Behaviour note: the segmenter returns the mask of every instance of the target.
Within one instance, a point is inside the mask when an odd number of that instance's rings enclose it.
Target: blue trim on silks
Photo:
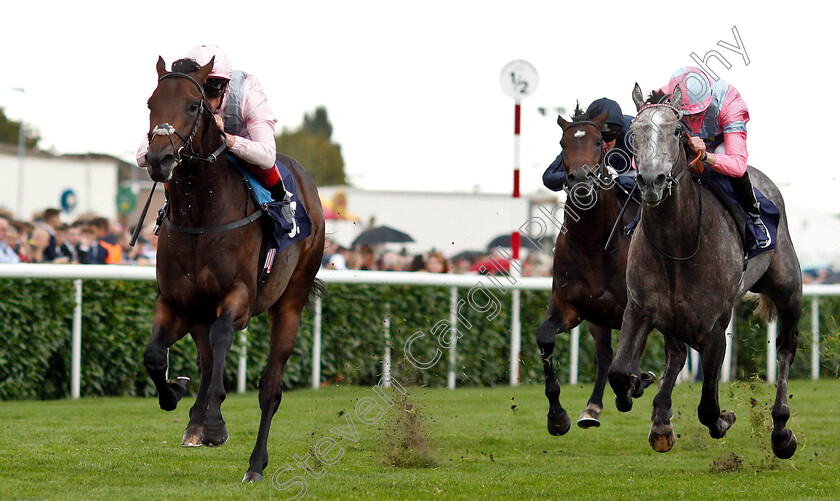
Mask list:
[[[757,199],[760,205],[761,219],[766,227],[772,243],[764,248],[758,248],[755,243],[760,235],[757,230],[752,220],[740,204],[731,183],[732,178],[707,168],[699,176],[705,185],[713,185],[716,189],[717,194],[724,195],[730,199],[731,203],[740,208],[746,220],[747,228],[752,236],[751,241],[755,244],[748,250],[748,258],[754,257],[764,252],[775,248],[777,240],[777,231],[780,218],[780,212],[773,202],[763,195],[757,188],[753,187]]]
[[[241,165],[242,161],[231,154],[227,154],[227,160],[232,165],[243,175],[256,202],[265,209],[272,223],[272,233],[266,235],[268,239],[268,249],[274,248],[281,251],[288,247],[293,243],[309,236],[312,230],[312,224],[303,204],[298,198],[295,187],[294,177],[290,169],[277,160],[275,164],[279,171],[286,190],[291,193],[291,202],[294,214],[295,223],[291,226],[280,213],[281,202],[273,200],[269,191]]]

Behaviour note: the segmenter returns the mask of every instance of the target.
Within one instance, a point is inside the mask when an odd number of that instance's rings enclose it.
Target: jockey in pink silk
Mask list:
[[[756,243],[761,249],[771,245],[769,233],[761,219],[760,207],[754,192],[747,168],[748,153],[746,143],[747,136],[746,125],[750,118],[746,104],[736,88],[722,80],[714,82],[699,68],[689,66],[678,69],[671,77],[667,85],[659,90],[669,95],[673,93],[677,85],[682,89],[682,99],[680,105],[683,115],[683,122],[689,127],[691,135],[690,140],[693,149],[701,154],[701,161],[715,171],[730,177],[731,183],[740,204],[750,217],[760,233],[764,234],[764,238],[758,238]]]

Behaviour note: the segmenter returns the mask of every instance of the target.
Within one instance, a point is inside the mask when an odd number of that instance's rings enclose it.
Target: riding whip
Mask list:
[[[150,191],[149,196],[146,202],[142,211],[138,222],[132,235],[129,245],[133,248],[141,230],[145,218],[151,201],[156,187],[158,183],[154,182],[152,189]]]

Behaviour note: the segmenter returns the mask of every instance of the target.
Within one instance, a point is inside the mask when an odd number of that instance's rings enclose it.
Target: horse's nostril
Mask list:
[[[664,184],[665,182],[666,176],[663,174],[659,174],[656,178],[655,184]]]

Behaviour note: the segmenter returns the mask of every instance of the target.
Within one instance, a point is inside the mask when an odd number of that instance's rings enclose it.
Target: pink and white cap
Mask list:
[[[678,84],[682,91],[682,97],[680,106],[686,116],[704,112],[712,100],[712,89],[713,83],[706,73],[700,69],[692,66],[687,66],[679,69],[673,73],[666,88],[666,94],[672,94]]]
[[[220,50],[218,46],[212,45],[199,45],[190,50],[185,57],[196,61],[199,65],[203,66],[210,62],[213,57],[215,57],[213,69],[207,78],[218,78],[230,80],[232,75],[232,69],[230,61],[226,55]]]

